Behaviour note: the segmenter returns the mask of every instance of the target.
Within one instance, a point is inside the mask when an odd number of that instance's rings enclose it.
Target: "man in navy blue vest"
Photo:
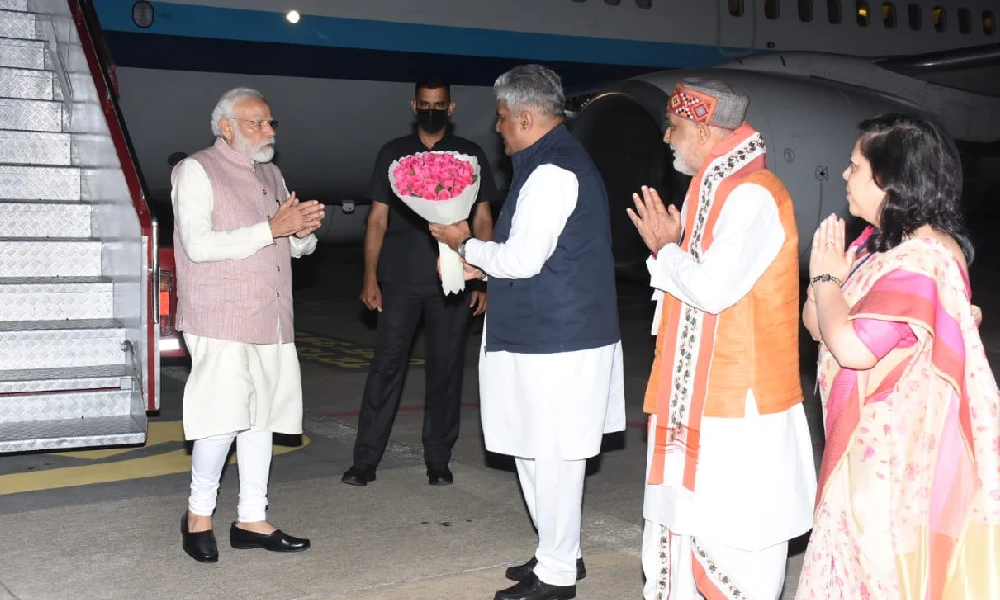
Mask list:
[[[455,249],[465,259],[467,278],[489,278],[490,293],[479,365],[482,425],[487,450],[515,457],[521,489],[539,538],[535,556],[524,564],[508,569],[506,575],[518,584],[497,592],[495,600],[550,600],[576,597],[576,581],[586,575],[580,549],[581,508],[586,459],[599,453],[603,433],[625,430],[622,356],[613,265],[608,203],[603,181],[587,153],[563,125],[565,100],[559,76],[545,67],[526,64],[501,75],[494,86],[497,99],[497,130],[514,165],[514,177],[490,243],[473,239],[465,222],[449,226],[430,225],[434,237]]]

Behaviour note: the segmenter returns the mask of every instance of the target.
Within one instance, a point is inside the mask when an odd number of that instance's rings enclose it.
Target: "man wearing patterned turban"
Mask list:
[[[655,190],[644,187],[628,212],[652,254],[647,263],[657,304],[652,330],[658,341],[643,408],[649,415],[643,539],[644,598],[677,600],[708,599],[777,599],[783,586],[788,540],[810,530],[816,481],[811,443],[803,408],[798,359],[799,309],[798,237],[791,198],[778,178],[766,169],[763,137],[745,120],[748,103],[746,94],[721,81],[686,79],[676,86],[668,101],[666,142],[675,154],[674,168],[692,177],[682,210],[664,206]]]

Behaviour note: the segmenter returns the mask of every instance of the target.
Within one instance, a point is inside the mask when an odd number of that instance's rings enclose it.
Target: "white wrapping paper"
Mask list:
[[[400,161],[393,161],[387,174],[393,191],[405,204],[430,223],[450,225],[467,219],[475,202],[480,184],[480,166],[476,157],[452,151],[430,151],[429,154],[449,154],[472,165],[475,178],[473,183],[467,186],[458,196],[444,200],[430,200],[401,193],[397,187],[393,174]],[[465,282],[462,259],[457,253],[444,244],[439,242],[440,270],[443,291],[446,295],[462,292],[465,288]]]

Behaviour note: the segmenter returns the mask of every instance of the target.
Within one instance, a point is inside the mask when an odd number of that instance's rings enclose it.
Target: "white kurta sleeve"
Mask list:
[[[225,231],[214,231],[212,225],[213,196],[211,184],[203,167],[195,160],[188,159],[180,164],[172,191],[172,200],[175,223],[185,254],[195,263],[247,258],[273,242],[269,224],[266,220],[246,227]]]
[[[647,265],[651,278],[651,286],[705,312],[716,314],[733,305],[749,292],[755,283],[777,256],[785,239],[785,235],[774,198],[764,187],[754,184],[742,184],[732,190],[713,229],[713,241],[699,262],[675,244],[669,244],[656,257],[647,259]],[[659,318],[659,305],[654,322],[654,331]]]
[[[299,238],[294,235],[290,236],[289,235],[291,256],[294,258],[298,258],[313,253],[317,245],[317,239],[314,233],[303,238]]]
[[[299,238],[293,234],[289,237],[291,257],[296,258],[314,253],[317,243],[317,238],[314,233],[303,238]],[[281,180],[285,200],[290,196],[285,180],[282,175]]]
[[[466,244],[466,261],[482,270],[490,277],[516,279],[530,278],[538,274],[557,246],[558,239],[570,215],[576,207],[578,192],[578,180],[572,172],[554,165],[546,164],[538,167],[531,173],[519,193],[508,239],[501,243],[470,239]]]

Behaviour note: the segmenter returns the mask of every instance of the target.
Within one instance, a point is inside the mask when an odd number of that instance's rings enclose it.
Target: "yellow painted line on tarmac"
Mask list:
[[[157,477],[190,471],[191,459],[186,450],[183,448],[155,455],[116,461],[9,474],[0,476],[0,495],[39,491]],[[150,422],[147,434],[147,446],[183,441],[181,421]],[[57,455],[96,460],[138,450],[138,448],[61,453]],[[295,451],[307,446],[311,440],[303,433],[301,446],[293,447],[276,445],[273,452],[275,456]],[[228,462],[233,465],[237,459],[234,453]]]
[[[173,441],[183,441],[183,426],[181,421],[156,421],[147,423],[147,437],[145,447],[161,444]],[[57,455],[90,460],[97,460],[136,451],[142,448],[124,448],[78,451],[70,452],[61,452]]]

